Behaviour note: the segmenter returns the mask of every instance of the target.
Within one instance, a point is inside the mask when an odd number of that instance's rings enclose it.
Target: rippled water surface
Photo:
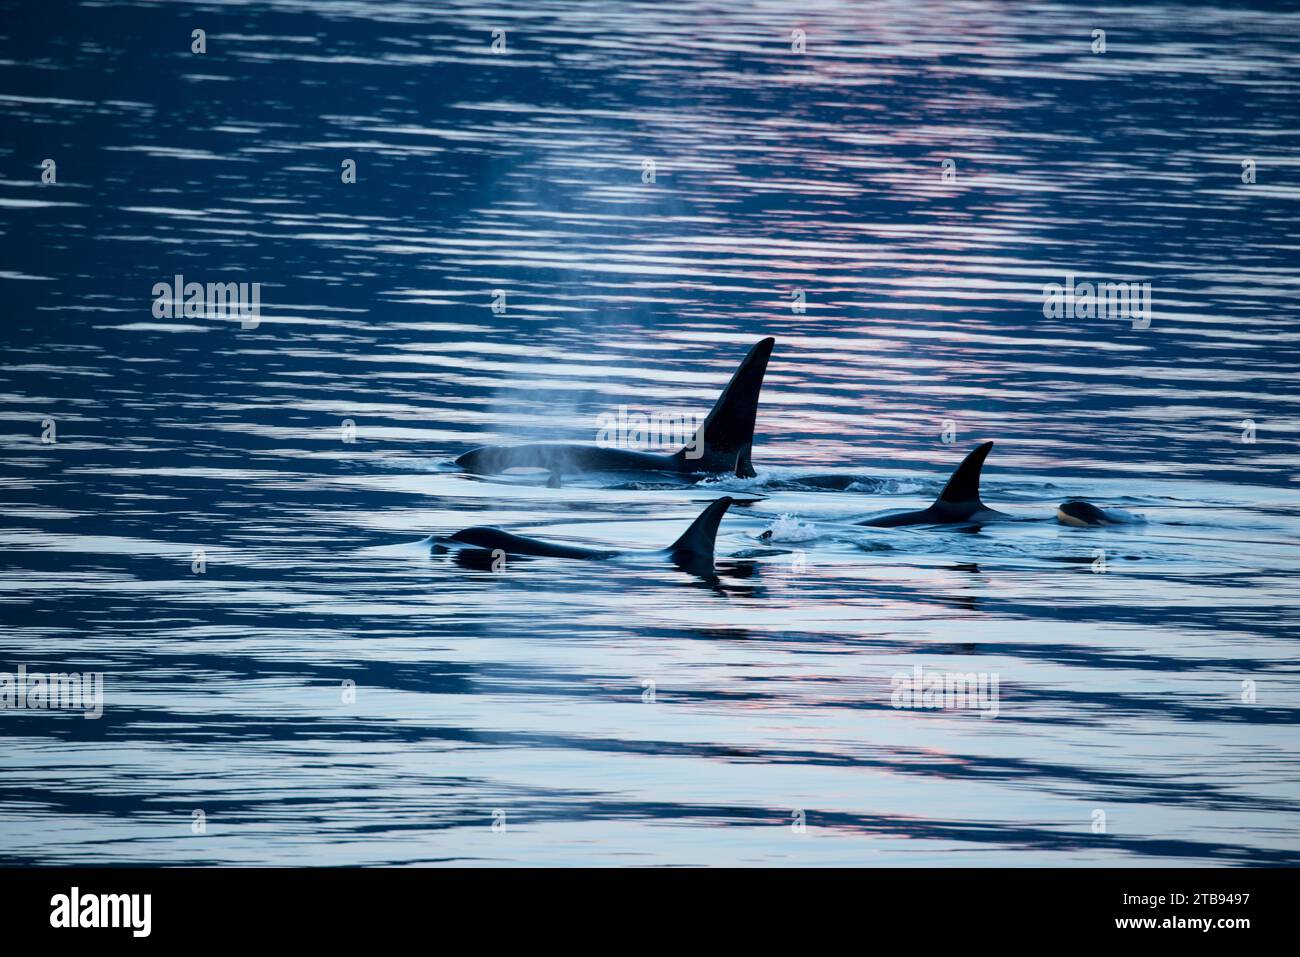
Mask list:
[[[938,865],[1259,864],[1300,862],[1296,642],[1300,371],[1300,16],[1279,9],[1157,4],[1076,10],[1053,3],[443,3],[5,3],[0,21],[0,343],[0,670],[103,671],[104,717],[45,711],[0,712],[0,862]],[[749,345],[776,336],[758,419],[754,478],[690,482],[662,475],[474,478],[451,460],[480,443],[595,439],[596,416],[629,409],[704,413]],[[716,581],[660,564],[513,560],[497,573],[431,553],[423,539],[479,524],[579,543],[661,548],[722,493],[739,498],[720,529]],[[971,528],[862,528],[853,519],[930,502],[966,449],[994,439],[984,500],[1024,521]],[[189,280],[262,282],[261,324],[153,316],[153,287],[179,273]],[[1152,284],[1150,327],[1121,318],[1045,318],[1042,287],[1067,277]],[[893,678],[916,670],[997,675],[997,715],[893,707]],[[1051,522],[1057,503],[1075,495],[1133,516],[1129,524],[1081,530]]]

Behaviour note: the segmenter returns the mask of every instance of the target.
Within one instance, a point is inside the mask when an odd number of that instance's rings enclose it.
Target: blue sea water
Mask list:
[[[1187,865],[1300,863],[1297,619],[1300,386],[1300,16],[1283,6],[1164,3],[1086,7],[1051,2],[421,3],[409,0],[153,3],[0,3],[0,621],[0,670],[103,672],[103,717],[53,710],[0,712],[0,863],[618,865]],[[666,476],[465,476],[451,459],[480,443],[595,439],[597,417],[618,411],[705,413],[750,344],[777,337],[759,411],[754,478],[688,482]],[[465,567],[420,542],[475,524],[581,543],[661,548],[719,494],[741,498],[721,526],[715,582],[660,564],[513,560],[500,572]],[[989,438],[984,501],[1027,521],[970,528],[865,529],[855,518],[930,502],[966,450]],[[154,286],[179,274],[192,281],[261,283],[260,323],[154,315]],[[1043,314],[1045,284],[1149,281],[1150,321]],[[896,675],[996,675],[997,710],[895,708]],[[1127,513],[1131,522],[1085,530],[1052,522],[1057,503],[1076,496]]]

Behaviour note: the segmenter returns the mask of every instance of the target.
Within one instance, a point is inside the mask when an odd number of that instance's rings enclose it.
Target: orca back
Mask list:
[[[551,543],[528,537],[515,535],[498,528],[478,526],[459,531],[448,537],[449,541],[486,550],[501,550],[507,555],[516,555],[578,559],[595,559],[608,558],[617,555],[617,551],[605,551]]]
[[[1100,508],[1085,501],[1068,501],[1058,506],[1057,519],[1060,523],[1075,526],[1094,526],[1107,524],[1108,520],[1105,514]]]
[[[979,445],[967,455],[952,474],[938,498],[927,509],[882,516],[864,521],[857,524],[875,527],[896,527],[901,525],[958,523],[972,520],[977,514],[986,513],[986,518],[1001,515],[984,505],[980,497],[980,483],[982,467],[994,443],[990,441]]]

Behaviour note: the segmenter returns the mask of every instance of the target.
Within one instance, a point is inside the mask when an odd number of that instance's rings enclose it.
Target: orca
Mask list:
[[[1063,503],[1057,507],[1056,520],[1062,524],[1081,527],[1120,524],[1103,510],[1089,502],[1076,500]]]
[[[1024,520],[990,508],[981,501],[979,486],[983,464],[994,444],[989,440],[971,451],[953,473],[941,494],[932,505],[925,509],[884,515],[861,521],[855,524],[877,527],[892,527],[921,524],[935,524],[980,523],[997,520]],[[1091,503],[1077,500],[1060,504],[1055,515],[1056,520],[1063,524],[1075,526],[1091,526],[1122,523]]]
[[[588,472],[617,471],[659,471],[693,475],[700,474],[733,473],[740,478],[755,478],[751,455],[758,399],[775,339],[768,336],[754,345],[726,385],[691,443],[671,455],[579,444],[537,443],[512,446],[483,446],[466,452],[454,460],[459,467],[474,474],[497,474],[515,468],[540,468],[551,472],[551,482],[558,486],[563,475]]]
[[[495,527],[478,526],[459,531],[449,536],[432,539],[432,547],[440,552],[466,547],[490,554],[499,551],[506,556],[524,556],[599,561],[638,556],[665,558],[688,570],[703,574],[712,574],[716,535],[722,518],[735,500],[725,495],[708,505],[677,540],[667,548],[655,551],[599,549],[553,543],[534,538],[516,535]]]
[[[994,444],[990,441],[980,445],[968,454],[953,473],[937,499],[926,509],[889,514],[861,521],[854,524],[875,527],[892,527],[923,524],[977,523],[990,520],[1014,518],[990,508],[981,501],[979,488],[982,466]]]

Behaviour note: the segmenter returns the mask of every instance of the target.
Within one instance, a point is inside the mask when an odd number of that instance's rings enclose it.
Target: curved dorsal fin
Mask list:
[[[734,501],[731,497],[725,496],[716,500],[706,507],[689,527],[667,550],[675,555],[695,556],[707,558],[711,562],[713,558],[716,535],[722,518]]]
[[[994,444],[991,440],[980,445],[969,453],[953,473],[936,501],[950,504],[980,502],[980,480],[982,467],[987,456]]]

